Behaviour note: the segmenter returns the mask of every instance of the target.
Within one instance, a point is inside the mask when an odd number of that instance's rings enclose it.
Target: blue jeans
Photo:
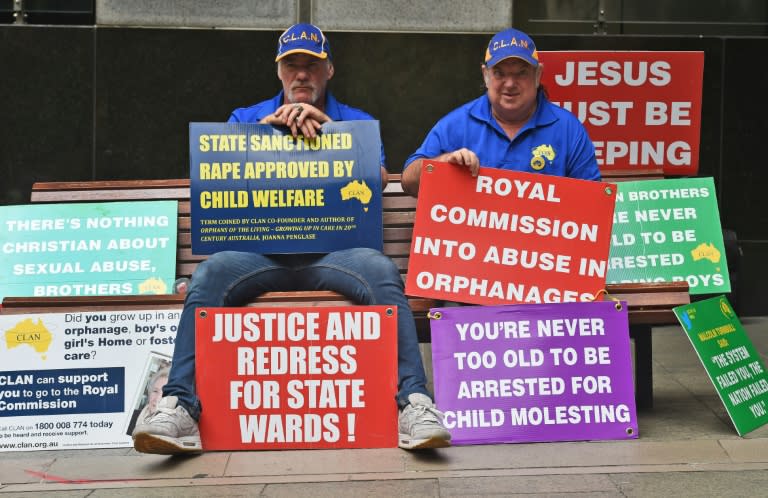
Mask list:
[[[355,248],[324,254],[263,255],[252,253],[228,251],[216,253],[199,265],[193,275],[187,293],[175,341],[173,360],[168,382],[163,389],[163,396],[176,396],[193,418],[198,419],[202,409],[195,387],[195,310],[199,307],[233,307],[245,305],[261,294],[271,291],[323,290],[335,291],[362,305],[396,305],[398,310],[398,393],[396,397],[400,409],[408,404],[407,397],[414,392],[430,395],[426,388],[426,377],[419,349],[414,319],[404,292],[403,282],[396,266],[387,256],[373,249]]]

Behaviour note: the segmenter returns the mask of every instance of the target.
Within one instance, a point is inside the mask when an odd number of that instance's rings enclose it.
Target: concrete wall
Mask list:
[[[334,0],[307,2],[262,2],[273,8],[252,13],[249,27],[262,23],[257,29],[204,29],[205,22],[234,22],[248,14],[217,20],[230,14],[229,2],[209,2],[208,10],[183,14],[183,25],[199,29],[178,29],[177,19],[185,2],[162,2],[164,15],[136,17],[139,7],[121,15],[116,5],[123,4],[158,10],[160,2],[98,0],[98,27],[0,26],[0,117],[0,169],[4,180],[0,189],[0,204],[26,204],[33,181],[188,177],[188,122],[225,120],[232,109],[270,97],[280,90],[273,63],[277,36],[294,17],[320,17],[319,7],[333,29],[325,28],[333,46],[336,69],[332,89],[342,101],[370,112],[380,120],[390,171],[399,173],[405,160],[440,116],[483,92],[479,66],[490,34],[499,24],[482,31],[480,24],[510,15],[508,2],[480,1],[472,13],[456,14],[460,27],[450,33],[419,28],[419,13],[438,27],[464,6],[458,2],[440,2],[442,12],[403,2],[380,2],[391,9],[372,7],[366,13],[353,13],[369,27],[392,24],[392,19],[403,19],[396,30],[368,32],[346,30],[343,17],[330,14],[359,3]],[[768,175],[763,144],[768,133],[767,67],[758,63],[768,51],[768,37],[689,36],[534,35],[540,50],[704,50],[705,58],[700,175],[715,177],[723,226],[737,230],[744,252],[739,288],[743,314],[766,314],[768,297],[763,284],[768,277],[768,195]],[[172,26],[144,29],[147,19],[166,19]],[[394,10],[408,15],[393,16]]]
[[[200,2],[185,0],[96,0],[96,24],[106,26],[202,27],[257,29],[281,29],[295,22],[313,22],[325,30],[374,31],[468,32],[494,32],[511,25],[513,0],[429,0],[423,1],[391,0],[223,0]]]
[[[298,0],[220,0],[200,2],[185,0],[96,0],[96,24],[104,26],[190,27],[217,28],[277,28],[290,25],[299,20]]]

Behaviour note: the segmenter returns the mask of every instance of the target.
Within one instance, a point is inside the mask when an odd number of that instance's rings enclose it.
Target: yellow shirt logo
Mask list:
[[[543,144],[534,148],[532,151],[533,156],[530,163],[531,168],[538,171],[543,169],[546,165],[546,160],[553,161],[556,156],[554,149],[551,145]]]

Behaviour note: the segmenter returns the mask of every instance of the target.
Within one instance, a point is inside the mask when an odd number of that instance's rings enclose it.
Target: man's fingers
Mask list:
[[[315,138],[322,126],[320,122],[311,117],[307,117],[303,119],[303,123],[300,119],[299,123],[301,123],[301,128],[306,136],[310,138]]]
[[[467,167],[473,177],[478,175],[479,171],[479,160],[474,152],[466,148],[462,148],[450,153],[445,156],[446,161]]]
[[[448,162],[457,164],[461,165],[463,164],[463,160],[458,152],[459,151],[455,151],[450,153],[445,156],[445,161]]]
[[[295,121],[288,123],[288,126],[290,130],[293,137],[296,137],[298,134],[298,127]]]
[[[287,124],[294,122],[300,127],[302,123],[301,118],[304,112],[304,108],[299,104],[294,104],[291,109],[288,115],[286,116],[287,120]]]
[[[477,177],[479,173],[479,164],[476,162],[468,166],[472,177]]]
[[[466,149],[462,149],[462,154],[465,166],[467,166],[472,176],[475,177],[479,174],[479,160],[475,153],[470,150]]]
[[[317,134],[323,126],[319,121],[313,118],[308,118],[304,120],[306,121],[304,122],[308,123],[310,128],[312,128],[314,134],[317,135]]]
[[[287,115],[291,112],[292,108],[291,106],[286,106],[284,105],[280,107],[275,111],[274,116],[278,119],[283,123],[287,123]]]
[[[302,134],[309,138],[313,138],[317,136],[317,132],[321,129],[322,123],[331,120],[326,115],[314,107],[308,104],[301,104],[300,103],[283,105],[276,110],[273,115],[267,118],[267,124],[283,125],[288,126],[291,132],[294,137]]]
[[[314,126],[313,127],[309,120],[305,120],[301,125],[301,129],[304,136],[309,138],[313,138],[316,136],[316,132]]]

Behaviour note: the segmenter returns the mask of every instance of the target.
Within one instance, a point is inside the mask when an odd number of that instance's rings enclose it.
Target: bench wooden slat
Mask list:
[[[630,324],[667,324],[676,323],[676,318],[671,308],[691,303],[688,282],[677,282],[633,283],[625,284],[606,284],[606,290],[608,294],[605,299],[615,298],[627,302],[628,306]]]
[[[174,200],[189,199],[189,188],[183,188],[167,189],[169,188],[140,190],[141,189],[121,190],[116,188],[111,190],[77,190],[56,192],[54,191],[33,191],[31,198],[32,202],[37,203],[72,202],[96,202],[130,200]]]
[[[663,168],[647,168],[643,169],[633,168],[627,169],[614,169],[601,171],[602,180],[606,182],[633,181],[640,180],[663,179],[664,175]]]
[[[101,180],[79,181],[62,181],[36,182],[33,186],[32,193],[71,191],[81,190],[88,191],[111,190],[130,190],[165,189],[190,188],[191,181],[187,178],[177,179],[155,179],[133,180]],[[389,174],[390,180],[384,191],[388,195],[402,194],[404,196],[408,196],[403,190],[400,181],[401,174]],[[189,191],[185,197],[189,198]]]
[[[103,190],[128,190],[135,189],[139,190],[177,188],[190,188],[190,179],[181,178],[179,179],[156,179],[134,180],[106,180],[46,182],[36,182],[33,186],[32,191],[33,193],[53,191],[65,191],[88,190],[94,191]]]
[[[110,180],[47,182],[36,182],[32,189],[32,202],[37,202],[37,196],[46,195],[52,195],[61,196],[63,200],[67,200],[64,193],[69,193],[78,191],[91,192],[91,199],[97,199],[103,196],[107,197],[109,192],[119,191],[124,192],[138,191],[145,192],[154,190],[159,191],[165,190],[175,196],[180,193],[179,198],[189,199],[190,179],[148,179],[146,180]],[[384,191],[387,197],[412,199],[415,204],[415,199],[404,193],[400,181],[400,175],[390,175],[391,180]]]
[[[690,303],[687,282],[657,283],[651,286],[644,284],[619,284],[606,286],[609,296],[623,301],[627,301],[631,323],[650,323],[646,320],[655,317],[663,317],[665,321],[670,322],[675,320],[670,308]],[[6,297],[3,301],[3,312],[14,313],[42,312],[65,309],[107,309],[111,306],[153,307],[160,305],[183,305],[184,296],[176,294],[168,295],[147,295],[115,296],[60,296],[53,299],[49,297]],[[268,292],[249,305],[254,306],[266,305],[277,306],[287,302],[300,303],[322,302],[326,305],[354,304],[340,294],[330,291],[302,291],[300,292]],[[433,299],[410,297],[409,302],[413,313],[426,313],[430,308],[439,306],[439,302]]]
[[[60,296],[55,299],[48,297],[6,297],[3,302],[5,314],[56,312],[82,310],[121,308],[129,306],[134,309],[162,307],[179,307],[183,305],[185,295],[179,294],[164,295],[99,296]],[[300,292],[270,292],[263,295],[257,300],[247,305],[254,307],[268,306],[273,307],[312,306],[318,305],[331,306],[355,305],[355,303],[342,295],[331,291],[304,291]],[[426,313],[429,309],[437,306],[437,301],[424,298],[410,298],[409,304],[414,313]]]

